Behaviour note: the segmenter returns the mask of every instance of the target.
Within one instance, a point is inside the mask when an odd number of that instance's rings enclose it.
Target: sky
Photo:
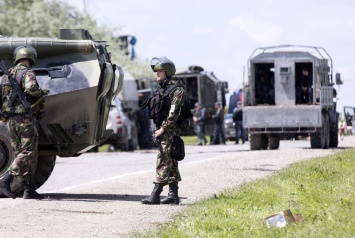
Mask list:
[[[355,1],[351,0],[324,0],[320,1],[304,0],[211,0],[181,0],[177,1],[161,0],[72,0],[60,0],[90,14],[101,24],[116,28],[115,35],[134,35],[137,39],[135,51],[138,58],[149,61],[154,57],[166,56],[174,62],[177,68],[186,68],[191,65],[200,65],[207,71],[213,72],[220,80],[228,82],[230,91],[237,91],[243,84],[247,77],[247,60],[254,50],[259,47],[289,44],[323,47],[330,55],[333,61],[333,74],[340,73],[344,84],[338,89],[338,102],[337,111],[342,112],[343,106],[355,106],[354,93],[355,95],[355,76],[353,72],[355,64]]]

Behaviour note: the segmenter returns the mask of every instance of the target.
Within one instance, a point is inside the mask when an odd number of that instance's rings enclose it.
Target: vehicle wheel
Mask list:
[[[278,136],[270,136],[268,142],[269,143],[268,146],[269,150],[274,150],[279,148],[280,140]]]
[[[263,150],[267,150],[268,148],[268,135],[266,134],[262,134],[261,137],[261,149]]]
[[[0,124],[0,176],[2,176],[7,170],[13,161],[14,157],[11,145],[10,138],[8,134],[7,128],[5,124],[1,123]],[[1,191],[0,193],[0,197],[6,197]]]
[[[261,150],[262,148],[262,135],[260,134],[250,134],[249,138],[250,150]]]
[[[332,127],[331,125],[330,132],[330,138],[329,147],[333,148],[337,148],[338,146],[339,141],[338,140],[338,127],[334,125]]]
[[[324,143],[324,147],[322,148],[326,149],[329,148],[330,140],[330,122],[328,113],[325,113],[324,116],[325,123],[324,126],[324,138],[325,142]]]
[[[318,128],[317,128],[316,132],[312,133],[311,136],[311,148],[327,148],[329,145],[329,118],[324,112],[322,115],[322,127]]]

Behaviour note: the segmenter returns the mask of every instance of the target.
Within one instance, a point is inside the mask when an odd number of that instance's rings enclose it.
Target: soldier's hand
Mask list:
[[[156,139],[157,138],[164,133],[164,129],[161,127],[160,129],[156,130],[154,136],[155,134]]]

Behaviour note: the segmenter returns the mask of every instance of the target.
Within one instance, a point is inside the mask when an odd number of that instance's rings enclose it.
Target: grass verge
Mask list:
[[[156,230],[133,235],[137,237],[272,237],[355,237],[355,149],[342,151],[331,156],[314,159],[297,163],[290,166],[269,177],[244,184],[233,189],[227,190],[216,196],[193,205],[174,217],[172,221],[162,225]],[[303,223],[288,225],[283,228],[274,228],[268,229],[262,219],[271,214],[291,208],[292,213],[302,213],[304,219]]]

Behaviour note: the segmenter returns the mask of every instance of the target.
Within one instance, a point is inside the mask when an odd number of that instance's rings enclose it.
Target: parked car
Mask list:
[[[104,144],[109,144],[108,151],[120,150],[123,151],[133,151],[137,149],[138,140],[137,131],[137,127],[135,121],[135,116],[131,108],[126,108],[123,104],[119,97],[116,97],[112,102],[112,106],[110,110],[108,119],[106,129],[112,129],[114,132]]]
[[[232,118],[233,114],[231,113],[227,114],[225,114],[224,119],[224,124],[225,134],[226,140],[231,140],[235,141],[236,140],[235,127],[235,123],[234,123]]]

